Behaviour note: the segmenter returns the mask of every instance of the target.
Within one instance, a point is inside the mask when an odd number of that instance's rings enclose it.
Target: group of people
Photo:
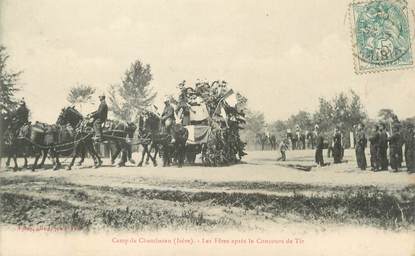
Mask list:
[[[398,171],[402,166],[403,160],[405,157],[406,167],[408,172],[415,172],[415,140],[414,127],[411,123],[404,130],[399,122],[395,122],[392,126],[391,133],[388,132],[386,124],[383,123],[374,125],[373,129],[367,137],[363,124],[358,124],[355,137],[355,142],[356,158],[358,166],[361,170],[365,170],[367,167],[367,163],[365,155],[365,150],[368,140],[370,147],[370,162],[371,170],[378,171],[388,170],[389,165],[393,171]],[[389,159],[388,156],[388,151],[389,153]]]
[[[372,131],[367,135],[364,124],[361,123],[357,125],[354,132],[354,141],[357,166],[362,170],[367,170],[366,149],[369,143],[370,155],[370,166],[372,171],[381,171],[388,170],[389,166],[394,171],[399,171],[402,167],[405,158],[407,172],[415,172],[415,138],[414,127],[411,123],[403,129],[401,123],[395,121],[389,133],[386,124],[382,123],[374,125]],[[333,134],[329,140],[332,143],[325,143],[326,139],[320,130],[317,124],[313,132],[314,136],[315,150],[315,163],[320,166],[325,166],[323,151],[327,147],[329,155],[332,155],[334,164],[342,163],[344,154],[344,149],[343,136],[339,128],[336,127]],[[279,147],[281,154],[277,161],[286,161],[286,152],[289,148],[289,133],[287,137],[280,142]]]

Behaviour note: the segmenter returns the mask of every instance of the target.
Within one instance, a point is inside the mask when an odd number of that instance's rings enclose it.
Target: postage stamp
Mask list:
[[[375,0],[377,1],[351,3],[351,21],[354,56],[355,73],[366,73],[408,68],[413,66],[413,57],[411,36],[410,21],[408,14],[408,6],[406,1],[402,0]]]

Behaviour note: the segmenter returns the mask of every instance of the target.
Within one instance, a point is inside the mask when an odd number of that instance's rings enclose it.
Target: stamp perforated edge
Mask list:
[[[359,75],[368,74],[372,74],[391,71],[405,70],[409,70],[414,68],[414,61],[413,46],[415,34],[415,12],[406,0],[400,1],[406,4],[408,21],[410,42],[409,49],[412,55],[412,63],[404,66],[398,66],[391,64],[385,65],[375,69],[369,70],[362,70],[360,69],[358,53],[357,46],[357,40],[354,28],[354,20],[354,16],[353,5],[358,4],[366,4],[374,2],[380,0],[370,0],[366,1],[352,1],[348,6],[348,12],[350,28],[350,36],[352,51],[353,62],[354,70],[355,74]]]

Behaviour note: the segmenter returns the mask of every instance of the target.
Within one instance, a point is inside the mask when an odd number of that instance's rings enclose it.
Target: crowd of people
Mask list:
[[[369,167],[366,159],[366,148],[369,147],[370,163],[370,167],[372,171],[383,171],[391,169],[396,172],[403,168],[403,163],[405,159],[405,166],[408,172],[415,172],[415,137],[413,124],[408,124],[404,127],[396,118],[389,131],[385,123],[375,124],[370,132],[367,132],[363,123],[359,123],[355,128],[353,132],[354,143],[357,167],[362,170],[366,170]],[[321,131],[318,125],[316,125],[313,132],[312,140],[313,148],[315,147],[315,163],[320,166],[325,166],[323,150],[326,149],[329,157],[333,156],[333,164],[343,163],[344,147],[343,135],[338,127],[335,128],[333,135],[328,138]],[[292,135],[288,130],[286,138],[282,139],[279,145],[281,155],[276,161],[285,161],[287,158],[286,151],[290,149],[297,149],[292,144]]]

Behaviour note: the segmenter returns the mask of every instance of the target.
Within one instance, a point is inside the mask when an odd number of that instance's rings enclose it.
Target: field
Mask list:
[[[312,165],[313,154],[311,150],[288,152],[288,162],[276,164],[277,152],[250,152],[242,164],[224,167],[186,166],[182,168],[171,167],[167,168],[147,166],[139,168],[131,166],[117,168],[106,165],[98,169],[91,169],[92,163],[87,161],[85,166],[66,171],[40,170],[34,173],[28,170],[15,172],[2,168],[0,186],[2,212],[0,220],[4,227],[49,227],[91,232],[103,231],[144,232],[172,231],[213,233],[224,232],[257,232],[268,233],[276,230],[305,235],[351,230],[360,230],[370,235],[382,233],[387,241],[396,235],[409,236],[415,231],[415,175],[405,173],[360,171],[355,166],[353,151],[345,151],[345,163],[323,167],[314,167],[309,172],[281,166],[283,164],[295,164]]]

